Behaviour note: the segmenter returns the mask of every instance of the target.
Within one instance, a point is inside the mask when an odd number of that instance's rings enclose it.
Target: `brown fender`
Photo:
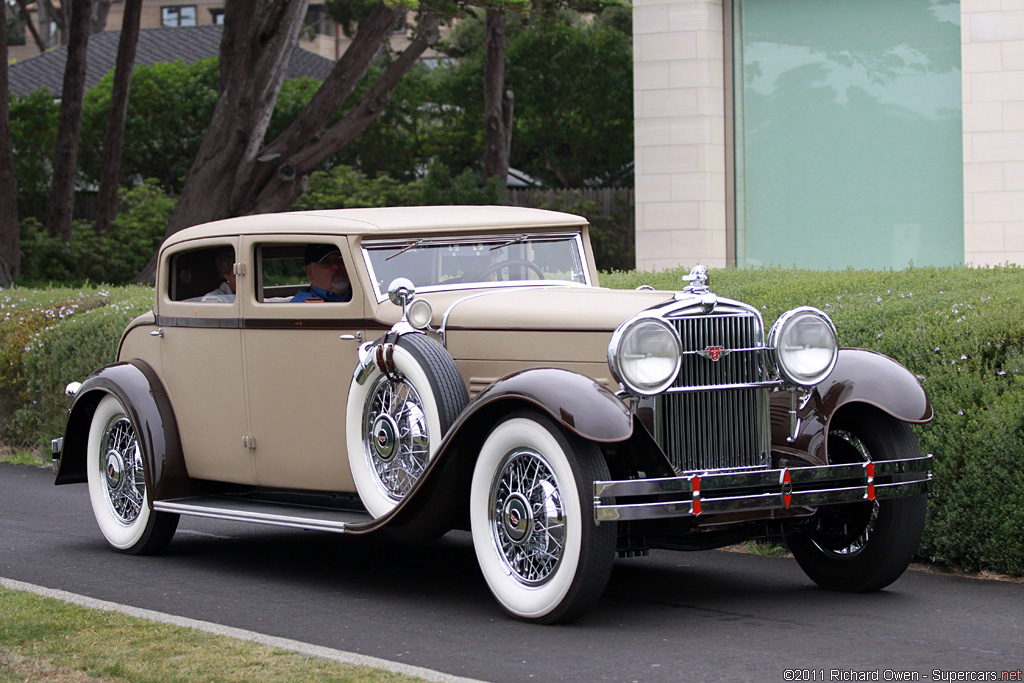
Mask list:
[[[632,434],[632,416],[624,403],[605,387],[586,376],[562,369],[542,368],[518,372],[496,381],[481,393],[468,405],[452,431],[480,410],[497,401],[514,400],[531,404],[544,410],[554,419],[583,438],[604,443],[623,441]]]
[[[633,418],[625,404],[606,388],[588,377],[563,369],[541,368],[525,370],[508,376],[492,384],[471,402],[448,431],[424,474],[412,492],[390,513],[371,522],[350,527],[346,532],[360,534],[387,527],[394,532],[430,536],[467,523],[466,506],[471,478],[480,446],[496,423],[504,416],[518,409],[526,407],[538,409],[583,438],[601,443],[624,442],[633,435]]]
[[[797,438],[793,442],[788,441],[789,421],[785,418],[789,403],[789,392],[783,391],[774,392],[771,399],[773,421],[772,440],[776,455],[788,453],[800,457],[799,453],[810,455],[812,465],[826,462],[825,448],[828,425],[835,414],[845,406],[855,403],[872,406],[901,421],[916,424],[928,423],[933,417],[933,409],[922,386],[912,373],[896,361],[881,354],[861,349],[841,349],[836,366],[827,378],[814,389],[811,399],[799,413],[801,425]]]
[[[89,377],[81,386],[70,409],[64,437],[64,444],[55,479],[56,484],[78,483],[87,481],[86,467],[88,434],[95,409],[105,395],[110,394],[119,399],[135,425],[145,464],[146,485],[153,501],[186,495],[194,489],[187,474],[174,412],[162,384],[150,366],[139,359],[104,367]]]

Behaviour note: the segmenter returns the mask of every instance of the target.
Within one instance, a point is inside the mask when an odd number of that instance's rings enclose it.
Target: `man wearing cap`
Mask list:
[[[292,298],[291,302],[350,302],[352,294],[350,282],[339,249],[332,244],[308,244],[303,254],[310,285],[302,289]]]

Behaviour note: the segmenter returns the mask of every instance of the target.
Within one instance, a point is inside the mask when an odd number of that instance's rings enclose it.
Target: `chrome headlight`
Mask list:
[[[830,318],[820,310],[810,307],[800,307],[787,312],[776,321],[769,334],[768,340],[776,370],[781,377],[788,382],[801,386],[811,386],[824,380],[834,367],[838,356],[837,335],[835,327]]]
[[[663,391],[671,385],[679,370],[681,359],[679,338],[669,324],[658,318],[642,318],[627,322],[618,328],[612,337],[608,351],[608,359],[611,370],[617,381],[632,392],[641,395],[654,395]]]

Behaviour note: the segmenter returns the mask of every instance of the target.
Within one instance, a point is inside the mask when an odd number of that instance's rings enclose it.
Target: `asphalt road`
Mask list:
[[[184,517],[169,551],[158,557],[130,557],[109,550],[93,520],[84,485],[54,487],[48,470],[0,464],[0,576],[100,599],[490,681],[862,680],[848,672],[866,672],[876,680],[901,680],[902,672],[916,672],[921,680],[966,680],[954,672],[1011,672],[1018,682],[1024,661],[1024,584],[909,572],[886,591],[865,595],[832,594],[815,588],[793,560],[720,552],[686,553],[654,552],[650,557],[617,561],[606,595],[592,612],[571,626],[543,627],[507,619],[492,599],[478,571],[468,533],[451,533],[434,544],[413,547],[383,538],[366,539]]]

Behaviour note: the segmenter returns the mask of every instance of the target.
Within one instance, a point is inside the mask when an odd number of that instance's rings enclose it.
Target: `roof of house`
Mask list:
[[[150,65],[179,59],[189,64],[219,54],[223,26],[207,25],[194,27],[140,29],[134,65]],[[68,47],[62,46],[52,50],[12,64],[9,69],[9,87],[12,94],[24,95],[40,88],[45,88],[58,99],[61,95]],[[86,72],[86,88],[93,86],[115,66],[120,30],[112,30],[89,36]],[[306,76],[324,80],[334,65],[333,61],[302,48],[296,48],[289,65],[286,80]]]

